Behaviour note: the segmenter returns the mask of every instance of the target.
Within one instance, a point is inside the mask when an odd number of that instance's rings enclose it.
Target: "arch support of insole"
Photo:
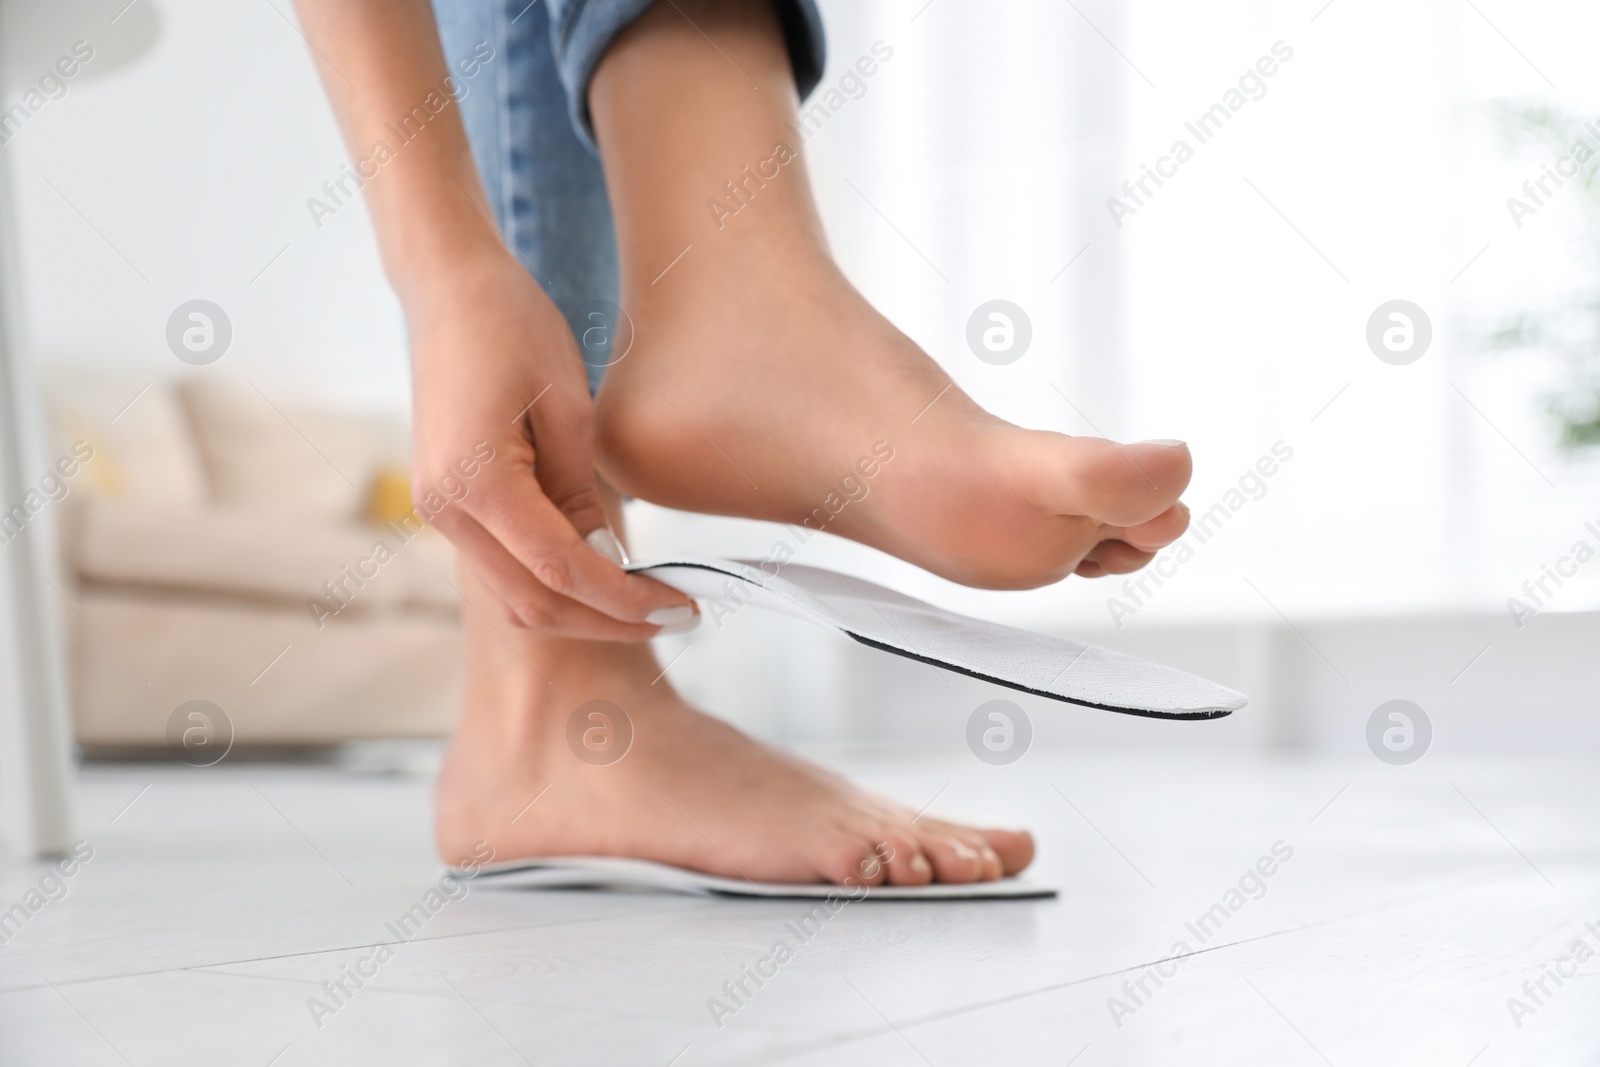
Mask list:
[[[1121,713],[1167,719],[1208,719],[1224,716],[1246,705],[1246,695],[1185,671],[1095,645],[1019,629],[950,612],[860,578],[792,563],[778,568],[757,561],[681,556],[663,560],[630,564],[628,570],[646,574],[697,599],[777,611],[829,628],[869,647],[1048,699]]]

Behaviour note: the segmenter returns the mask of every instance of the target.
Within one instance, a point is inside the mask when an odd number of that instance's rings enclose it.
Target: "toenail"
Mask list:
[[[657,635],[667,635],[684,633],[693,629],[699,624],[700,618],[692,605],[679,605],[652,610],[645,618],[646,622],[661,627]]]
[[[629,560],[619,540],[607,526],[601,526],[590,532],[585,538],[586,543],[596,552],[611,562],[619,566],[625,566]]]
[[[1186,442],[1180,440],[1170,439],[1152,439],[1138,442],[1139,444],[1149,444],[1170,447],[1187,447]]]
[[[911,861],[910,865],[913,872],[920,876],[927,876],[931,874],[931,865],[924,855],[918,854]]]

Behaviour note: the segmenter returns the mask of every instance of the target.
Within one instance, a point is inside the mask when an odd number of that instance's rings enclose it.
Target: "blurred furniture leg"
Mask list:
[[[43,857],[63,852],[70,843],[72,829],[70,804],[71,744],[63,664],[62,634],[52,581],[59,585],[56,532],[49,506],[28,519],[11,541],[0,545],[0,814],[7,843],[14,854]],[[21,503],[47,469],[35,446],[42,440],[43,411],[34,384],[20,318],[20,291],[17,270],[17,232],[12,207],[9,161],[0,149],[0,509],[7,511]]]

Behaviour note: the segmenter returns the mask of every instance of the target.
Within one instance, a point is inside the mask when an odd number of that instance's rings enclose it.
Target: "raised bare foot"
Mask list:
[[[469,607],[466,612],[469,664],[466,704],[437,786],[436,842],[442,858],[453,863],[481,854],[480,841],[492,846],[496,861],[550,855],[607,855],[647,859],[724,876],[770,882],[903,885],[990,880],[1021,870],[1033,859],[1033,842],[1028,833],[973,829],[933,819],[864,792],[816,765],[774,750],[684,703],[670,688],[646,647],[550,638],[517,631],[500,640]],[[598,699],[624,709],[633,734],[623,756],[610,763],[579,759],[568,739],[569,721],[577,708]],[[605,732],[609,724],[584,717],[583,726]],[[482,588],[469,580],[465,593],[476,600]],[[624,727],[611,711],[610,730]]]
[[[608,371],[597,405],[599,463],[613,483],[629,494],[676,508],[806,524],[870,544],[958,582],[993,588],[1025,588],[1053,582],[1073,572],[1090,576],[1135,570],[1185,530],[1189,511],[1177,501],[1192,471],[1188,449],[1176,441],[1130,444],[1019,429],[984,412],[921,350],[866,303],[835,266],[826,249],[794,133],[794,93],[780,35],[769,5],[685,0],[653,8],[620,38],[599,66],[590,99],[616,217],[623,272],[623,303],[635,324],[632,349]],[[742,206],[735,215],[709,208],[712,199],[731,205],[730,180]],[[729,61],[716,60],[706,35]]]
[[[1190,453],[1179,443],[1116,444],[1102,439],[1020,429],[986,413],[950,382],[936,364],[882,318],[830,268],[771,262],[734,266],[708,255],[664,293],[638,299],[634,351],[608,371],[597,408],[600,464],[612,482],[629,495],[686,510],[799,523],[869,544],[960,583],[989,588],[1028,588],[1054,582],[1074,572],[1087,576],[1135,571],[1185,531],[1190,515],[1178,498],[1190,479]],[[737,305],[724,295],[742,285]]]

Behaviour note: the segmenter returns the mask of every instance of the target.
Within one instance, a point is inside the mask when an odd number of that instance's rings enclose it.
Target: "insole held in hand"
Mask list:
[[[682,556],[660,561],[630,564],[629,571],[644,573],[697,599],[782,612],[838,631],[861,644],[1042,697],[1120,713],[1171,719],[1206,719],[1224,716],[1246,704],[1246,695],[1186,672],[1091,644],[1031,632],[956,614],[859,578],[819,568],[787,563],[775,575],[752,561]]]
[[[856,900],[952,900],[1037,898],[1057,896],[1057,889],[1026,882],[1013,877],[991,882],[964,884],[935,884],[913,887],[761,883],[700,873],[682,868],[639,859],[599,856],[538,858],[485,865],[474,875],[457,872],[461,877],[471,877],[476,885],[509,889],[636,889],[716,896],[819,899],[833,897]]]

